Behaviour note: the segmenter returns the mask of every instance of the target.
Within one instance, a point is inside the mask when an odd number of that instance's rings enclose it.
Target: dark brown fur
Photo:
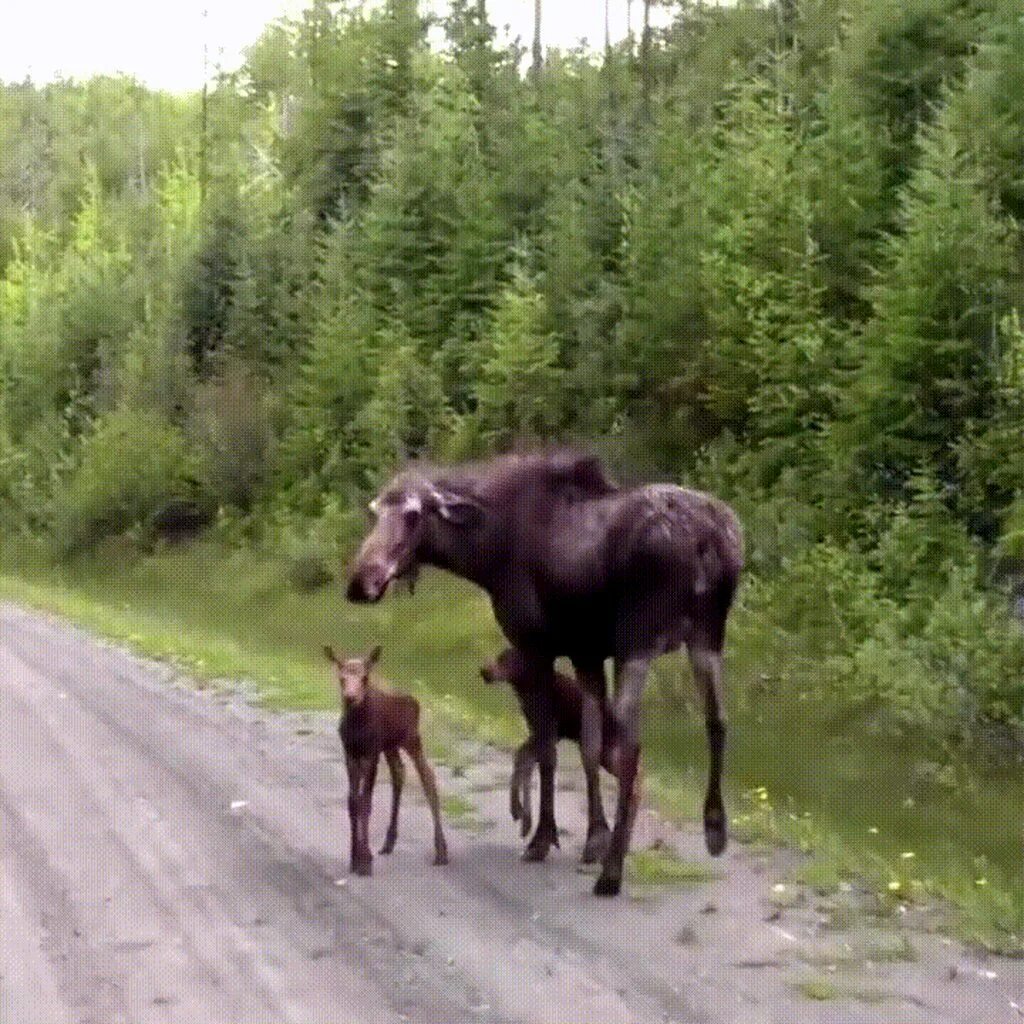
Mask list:
[[[447,864],[447,848],[441,825],[439,800],[434,774],[424,754],[419,728],[420,707],[417,699],[405,694],[382,692],[372,685],[370,673],[380,654],[379,646],[365,659],[339,659],[328,646],[324,652],[335,667],[341,691],[343,711],[339,726],[339,734],[345,751],[349,785],[348,805],[351,831],[350,870],[359,875],[372,875],[372,854],[369,847],[368,826],[377,771],[381,754],[386,758],[392,779],[391,817],[381,854],[391,854],[396,841],[400,800],[405,777],[400,751],[408,752],[419,774],[434,820],[435,865]]]
[[[713,856],[725,849],[727,828],[720,788],[725,735],[721,663],[726,623],[743,564],[742,532],[733,510],[713,496],[666,483],[619,489],[595,458],[572,452],[553,451],[500,457],[481,463],[444,469],[415,465],[395,477],[372,503],[377,518],[356,559],[347,592],[350,601],[379,601],[392,581],[419,564],[435,565],[476,583],[489,593],[497,620],[508,640],[543,674],[559,655],[571,659],[584,694],[581,746],[587,777],[589,821],[584,860],[604,858],[604,868],[594,890],[601,895],[618,893],[628,842],[640,748],[640,703],[650,663],[656,657],[686,645],[705,707],[710,763],[704,814],[706,845]],[[602,710],[608,698],[603,665],[614,658],[615,684],[611,710],[617,734],[619,794],[614,830],[610,837],[601,804],[598,774],[602,747]],[[555,753],[554,716],[549,713],[547,733],[538,737],[541,778],[539,826],[526,851],[529,859],[542,860],[557,836],[553,807]]]
[[[551,710],[554,714],[557,739],[581,743],[583,710],[583,692],[574,679],[558,671],[553,671],[542,677],[534,675],[529,661],[514,648],[507,648],[498,657],[481,668],[481,675],[487,683],[507,682],[514,690],[530,732],[529,738],[517,749],[510,785],[510,807],[512,819],[520,822],[522,835],[526,836],[532,828],[531,791],[531,776],[538,759],[538,739],[548,731],[543,717]],[[611,775],[616,775],[615,722],[606,706],[602,716],[602,735],[601,766]],[[639,803],[639,792],[635,792],[635,804]]]

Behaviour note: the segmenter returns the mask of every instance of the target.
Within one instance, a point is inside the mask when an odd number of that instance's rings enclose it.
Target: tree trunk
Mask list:
[[[543,63],[541,36],[542,0],[534,0],[534,27],[531,74],[536,80],[539,76]]]
[[[643,26],[640,51],[642,108],[644,116],[650,118],[651,71],[650,65],[651,45],[651,38],[650,15],[652,0],[644,0]]]

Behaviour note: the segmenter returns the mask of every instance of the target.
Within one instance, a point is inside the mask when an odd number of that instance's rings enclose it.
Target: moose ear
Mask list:
[[[441,517],[456,526],[463,527],[475,527],[482,523],[484,516],[483,510],[479,504],[468,497],[451,492],[438,492],[438,511]]]
[[[328,660],[336,663],[337,659],[332,647],[328,645],[323,646],[323,651]]]
[[[382,647],[378,644],[370,653],[365,663],[367,669],[373,667],[378,661],[382,652]]]

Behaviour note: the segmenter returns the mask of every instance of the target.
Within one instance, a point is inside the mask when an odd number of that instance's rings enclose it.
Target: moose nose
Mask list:
[[[359,570],[354,573],[347,588],[346,595],[349,601],[357,603],[372,603],[378,601],[382,595],[387,582],[385,574],[378,570],[371,569],[369,570]]]
[[[485,665],[480,668],[480,674],[484,682],[489,683],[494,683],[494,677],[491,666]]]

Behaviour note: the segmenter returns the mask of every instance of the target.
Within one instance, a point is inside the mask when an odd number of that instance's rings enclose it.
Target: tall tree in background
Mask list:
[[[536,81],[539,77],[543,64],[542,39],[541,33],[542,0],[534,0],[534,22],[531,73]]]

